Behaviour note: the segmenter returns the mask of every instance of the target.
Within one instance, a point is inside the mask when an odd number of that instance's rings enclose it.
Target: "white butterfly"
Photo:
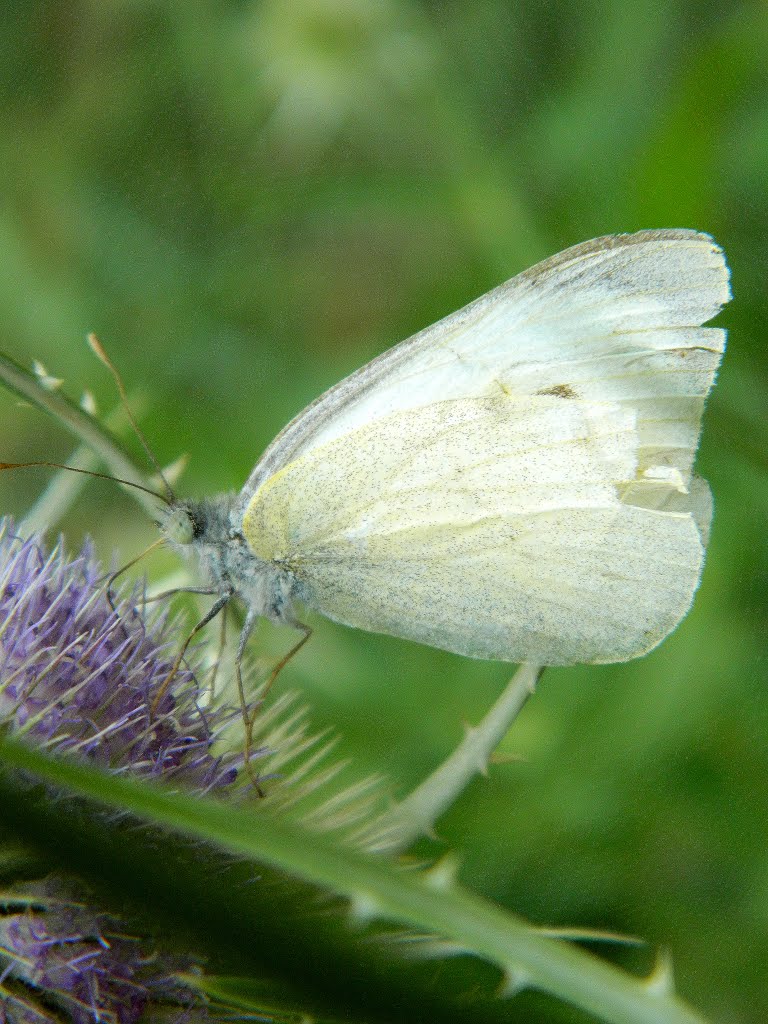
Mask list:
[[[164,533],[177,547],[196,553],[217,600],[207,619],[236,596],[248,611],[240,651],[259,616],[303,629],[294,609],[296,601],[346,625],[403,637],[472,657],[553,665],[623,661],[642,655],[660,643],[687,613],[700,578],[711,510],[708,485],[692,475],[702,412],[724,348],[725,331],[702,327],[730,298],[725,256],[709,236],[687,230],[661,230],[598,238],[548,259],[380,356],[321,396],[294,419],[269,446],[238,496],[177,503],[164,517]]]

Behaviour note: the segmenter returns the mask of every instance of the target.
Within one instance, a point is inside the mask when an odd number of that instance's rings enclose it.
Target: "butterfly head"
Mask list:
[[[215,594],[222,596],[237,596],[244,602],[250,613],[267,616],[276,621],[290,623],[290,601],[293,591],[292,580],[284,573],[256,556],[248,545],[238,525],[241,518],[236,495],[224,494],[196,501],[184,500],[169,505],[159,525],[165,541],[180,554],[195,561],[202,576]]]
[[[176,545],[185,546],[193,543],[197,533],[195,521],[189,511],[183,505],[176,505],[169,509],[167,516],[161,524],[161,530],[168,541]]]
[[[233,578],[233,560],[242,546],[234,534],[231,518],[234,496],[220,495],[196,501],[191,500],[175,501],[164,511],[159,523],[160,530],[166,542],[183,556],[191,557],[200,563],[204,575],[210,580],[213,587],[220,592],[226,589],[239,589]]]
[[[164,512],[159,523],[161,533],[171,545],[183,548],[228,545],[232,538],[231,516],[232,498],[228,495],[221,495],[196,501],[192,500],[172,501]]]

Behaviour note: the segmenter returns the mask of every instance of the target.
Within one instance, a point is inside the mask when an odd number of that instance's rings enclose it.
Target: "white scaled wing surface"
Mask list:
[[[258,464],[242,495],[244,535],[256,555],[292,574],[298,594],[309,606],[345,624],[409,638],[473,657],[554,664],[627,660],[654,648],[687,612],[700,577],[710,506],[707,485],[690,477],[704,404],[724,346],[724,331],[701,327],[728,300],[728,272],[721,252],[708,236],[676,229],[605,238],[583,244],[542,263],[385,354],[321,397],[284,430]]]

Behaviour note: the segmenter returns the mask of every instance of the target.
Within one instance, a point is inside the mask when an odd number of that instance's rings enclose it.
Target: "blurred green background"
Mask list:
[[[314,396],[380,351],[556,250],[600,234],[656,227],[693,227],[712,232],[728,253],[736,299],[720,320],[730,331],[729,351],[706,415],[699,469],[712,483],[717,509],[706,574],[691,615],[658,651],[629,665],[551,671],[505,743],[509,760],[473,785],[440,827],[441,838],[463,854],[462,880],[538,923],[618,929],[671,949],[680,992],[719,1022],[768,1020],[768,720],[766,610],[766,296],[768,272],[768,7],[728,2],[534,4],[343,1],[52,0],[1,7],[2,214],[0,218],[0,345],[26,366],[36,357],[77,397],[87,387],[105,413],[116,405],[114,386],[83,343],[89,329],[100,334],[145,412],[141,420],[163,463],[191,454],[180,489],[191,496],[239,488],[270,437]],[[360,770],[385,771],[402,793],[438,763],[499,693],[511,670],[315,620],[316,634],[280,681],[307,694],[317,726],[334,725]],[[121,492],[94,481],[63,524],[71,546],[93,533],[106,557],[117,543],[126,558],[154,538],[154,529]],[[55,425],[1,393],[2,459],[65,458],[73,444]],[[19,515],[42,489],[46,475],[32,471],[0,478],[1,508]],[[525,997],[509,1007],[512,1021],[550,1020],[540,1001]],[[614,954],[637,969],[650,967],[652,953]]]

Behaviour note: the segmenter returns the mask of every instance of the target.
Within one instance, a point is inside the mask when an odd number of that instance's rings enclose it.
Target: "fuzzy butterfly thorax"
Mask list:
[[[179,554],[196,562],[203,580],[219,598],[239,597],[253,617],[265,617],[276,623],[292,625],[291,601],[295,588],[291,574],[281,567],[255,555],[239,527],[243,517],[238,514],[238,500],[234,492],[197,500],[183,500],[169,506],[159,526],[167,541]]]

